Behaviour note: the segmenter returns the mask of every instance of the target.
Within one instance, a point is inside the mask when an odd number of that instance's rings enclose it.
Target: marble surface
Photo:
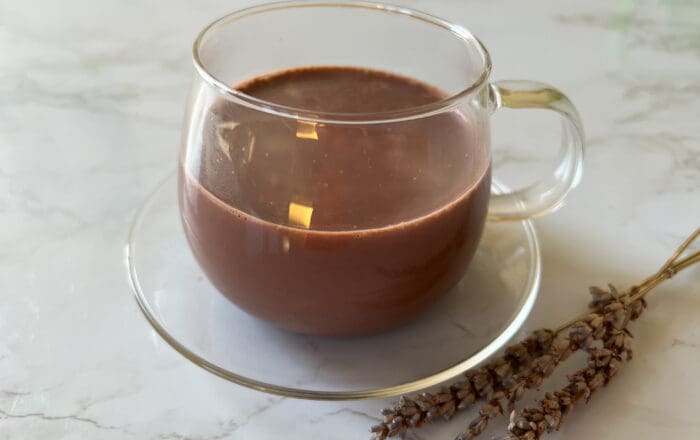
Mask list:
[[[183,107],[191,75],[190,44],[199,28],[212,19],[251,2],[231,1],[96,1],[0,0],[0,349],[0,439],[364,439],[386,401],[323,403],[268,396],[224,382],[184,360],[152,331],[136,307],[125,278],[123,251],[127,228],[148,190],[174,167]],[[466,25],[490,47],[495,65],[493,79],[524,78],[552,82],[570,95],[582,115],[588,139],[585,178],[561,211],[536,221],[544,252],[542,289],[527,329],[553,324],[586,306],[588,285],[613,281],[623,285],[650,274],[700,221],[700,3],[690,0],[503,1],[454,1],[402,0],[403,4],[426,10]],[[700,438],[700,424],[694,407],[700,386],[694,375],[700,361],[700,271],[696,269],[662,286],[652,298],[648,313],[634,326],[638,354],[614,382],[587,406],[578,408],[554,439]],[[525,182],[530,173],[546,169],[556,136],[548,136],[554,122],[540,115],[505,112],[495,118],[496,172],[512,183]],[[414,438],[451,439],[474,414],[470,413],[416,434]]]

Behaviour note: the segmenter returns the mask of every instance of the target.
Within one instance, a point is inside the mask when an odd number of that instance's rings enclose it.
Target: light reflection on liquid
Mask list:
[[[305,121],[297,121],[297,126],[296,137],[300,139],[318,140],[318,136],[316,130],[317,123],[313,122]]]
[[[311,220],[313,212],[313,207],[298,203],[294,202],[290,202],[289,205],[288,217],[290,225],[300,226],[307,229],[310,228]]]

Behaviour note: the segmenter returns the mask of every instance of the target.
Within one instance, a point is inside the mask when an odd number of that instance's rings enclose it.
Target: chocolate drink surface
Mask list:
[[[309,334],[350,335],[373,333],[402,324],[430,305],[459,279],[475,251],[483,229],[490,192],[490,161],[487,142],[477,136],[478,129],[459,111],[451,110],[430,116],[367,124],[312,122],[262,112],[222,98],[209,107],[195,153],[180,158],[179,197],[183,226],[193,253],[209,279],[230,300],[248,312],[285,329]],[[409,109],[444,99],[444,93],[419,81],[380,71],[345,67],[307,67],[258,76],[236,87],[239,91],[268,102],[313,112],[360,115]]]

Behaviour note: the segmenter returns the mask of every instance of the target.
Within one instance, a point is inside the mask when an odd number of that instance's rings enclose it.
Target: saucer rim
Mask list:
[[[326,391],[282,386],[246,377],[219,366],[194,353],[170,334],[156,316],[142,290],[137,269],[135,265],[136,246],[134,239],[150,208],[160,194],[174,178],[176,173],[172,172],[160,181],[149,194],[139,209],[129,229],[127,240],[124,250],[124,262],[131,291],[144,317],[160,337],[177,352],[191,362],[209,372],[230,382],[252,389],[270,394],[301,399],[327,401],[342,401],[393,397],[423,390],[454,378],[478,366],[503,347],[520,329],[529,315],[537,298],[541,281],[541,254],[539,242],[532,220],[512,221],[522,225],[527,239],[531,264],[526,285],[516,313],[500,332],[480,349],[463,360],[436,373],[417,379],[396,385],[359,390],[335,391]],[[508,187],[493,179],[492,184],[492,192],[501,193],[509,191]]]

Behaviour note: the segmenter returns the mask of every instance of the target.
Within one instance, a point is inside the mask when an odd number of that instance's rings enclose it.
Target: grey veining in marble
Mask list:
[[[186,362],[154,334],[136,308],[125,280],[122,253],[127,227],[147,191],[173,168],[179,140],[179,125],[191,76],[190,45],[198,29],[216,17],[252,2],[174,1],[0,0],[0,375],[0,439],[261,439],[285,438],[364,439],[386,401],[339,403],[310,402],[269,396],[229,384]],[[691,0],[559,1],[456,1],[402,0],[405,5],[423,9],[468,26],[488,45],[494,60],[494,79],[521,78],[551,82],[569,94],[581,113],[589,142],[583,183],[559,212],[537,221],[544,255],[542,291],[527,328],[551,325],[585,306],[587,285],[609,282],[628,283],[649,274],[700,220],[700,2]],[[589,406],[578,408],[554,439],[700,439],[700,423],[694,406],[700,390],[695,371],[700,363],[700,275],[697,270],[663,286],[651,299],[649,312],[635,326],[637,357]],[[495,167],[508,181],[521,182],[552,153],[547,123],[535,114],[519,119],[506,114],[495,117]],[[448,439],[461,430],[473,412],[415,434],[414,439]]]

